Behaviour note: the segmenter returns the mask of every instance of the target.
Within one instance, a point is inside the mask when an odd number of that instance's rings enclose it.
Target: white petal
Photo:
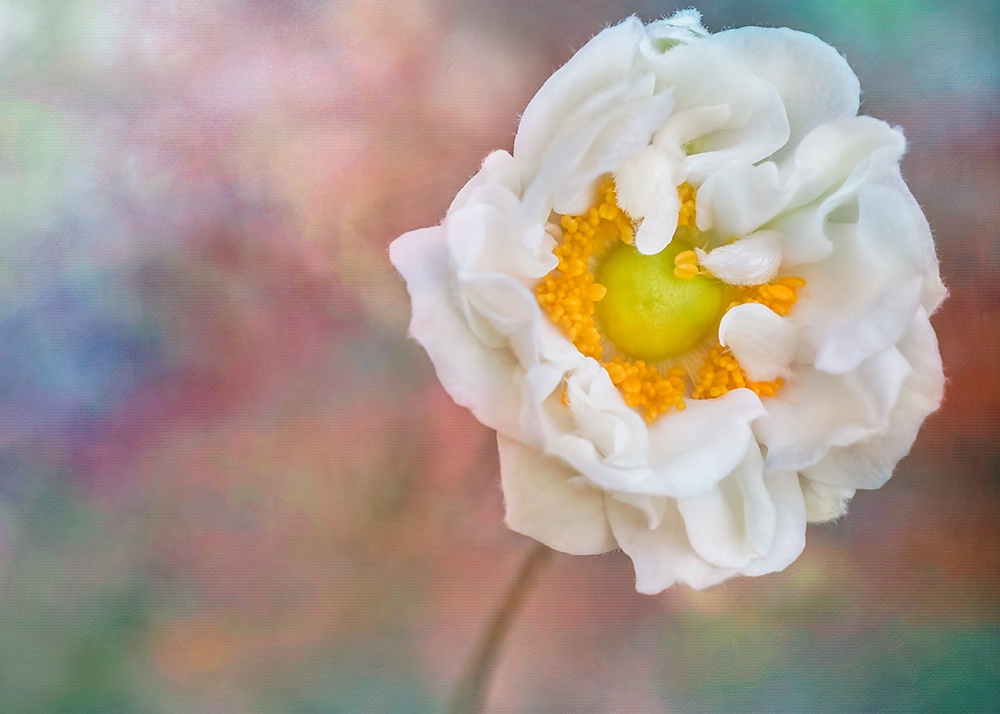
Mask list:
[[[521,282],[502,274],[487,274],[478,276],[461,284],[455,295],[456,302],[460,305],[469,327],[479,340],[488,346],[496,348],[512,347],[523,365],[535,362],[538,351],[537,329],[536,324],[540,319],[538,305],[533,295]]]
[[[830,223],[826,231],[834,242],[833,255],[821,263],[801,267],[798,273],[807,281],[791,317],[792,321],[804,327],[803,338],[816,347],[816,367],[825,371],[845,373],[873,354],[899,341],[921,303],[922,285],[931,270],[936,277],[936,263],[928,265],[928,256],[921,246],[921,235],[906,198],[893,189],[875,184],[865,184],[857,191],[858,223]]]
[[[476,175],[466,183],[456,196],[449,208],[449,213],[469,203],[478,187],[487,184],[503,188],[515,196],[520,194],[521,190],[520,173],[516,163],[511,155],[507,151],[497,150],[487,155]]]
[[[771,162],[754,165],[746,163],[732,162],[709,176],[699,189],[697,196],[697,224],[702,231],[712,229],[724,237],[741,237],[753,232],[772,219],[785,207],[785,192],[779,184],[779,174],[777,166]]]
[[[449,250],[459,279],[463,280],[478,273],[500,273],[527,280],[535,280],[544,276],[556,266],[557,260],[552,253],[554,242],[546,232],[541,221],[535,224],[530,234],[523,218],[518,197],[505,188],[490,184],[482,184],[468,194],[463,205],[450,211],[444,224],[447,233]]]
[[[529,179],[535,175],[549,149],[556,141],[566,122],[575,116],[580,106],[598,91],[632,80],[634,60],[640,42],[646,38],[643,25],[637,18],[631,17],[617,25],[606,29],[594,37],[544,83],[523,112],[514,144],[514,155],[522,169],[522,176]]]
[[[616,194],[619,206],[634,219],[642,221],[636,233],[635,244],[640,253],[651,255],[658,253],[670,242],[677,226],[680,201],[677,189],[678,182],[675,173],[675,162],[662,150],[654,146],[647,146],[629,158],[615,173]]]
[[[937,409],[941,402],[944,382],[941,359],[936,337],[925,312],[921,309],[912,321],[910,329],[897,346],[912,368],[901,388],[899,398],[890,415],[887,429],[868,438],[840,448],[833,448],[822,461],[803,471],[803,475],[812,480],[849,488],[877,489],[888,480],[900,459],[908,453],[926,416]]]
[[[650,70],[656,73],[658,86],[670,87],[674,95],[675,113],[668,117],[654,139],[654,143],[669,152],[679,150],[688,155],[683,164],[681,176],[699,186],[711,172],[733,161],[757,163],[784,145],[788,137],[788,125],[781,99],[773,87],[724,54],[707,49],[707,39],[685,45],[677,46],[664,55],[661,62],[650,64]],[[709,124],[698,128],[685,112],[706,107],[726,107],[725,111],[714,110]],[[726,120],[720,125],[717,120],[724,116]],[[692,129],[697,133],[690,137]]]
[[[783,570],[799,556],[804,548],[806,535],[806,515],[802,492],[796,474],[790,471],[767,472],[764,481],[775,508],[775,519],[774,534],[767,552],[754,560],[740,571],[743,575],[756,576]]]
[[[603,553],[616,547],[605,512],[604,493],[582,483],[569,467],[522,444],[498,434],[498,446],[507,525],[514,531],[535,539],[558,551],[579,555]]]
[[[604,489],[644,493],[639,484],[649,479],[648,452],[649,444],[646,424],[636,412],[628,407],[604,370],[594,359],[588,358],[564,376],[566,405],[560,404],[556,413],[547,413],[542,422],[548,452],[564,461],[593,484]]]
[[[655,78],[649,73],[626,79],[620,83],[589,95],[564,122],[557,137],[546,151],[542,163],[531,179],[522,197],[523,209],[527,215],[546,217],[550,209],[563,214],[580,212],[580,196],[592,196],[592,187],[599,177],[616,169],[630,156],[650,142],[653,133],[669,113],[673,104],[669,91],[656,93]]]
[[[507,349],[491,349],[476,338],[455,302],[453,292],[455,286],[449,263],[444,230],[438,226],[408,233],[395,240],[389,247],[390,260],[406,281],[411,298],[412,314],[409,333],[427,350],[443,386],[457,403],[470,409],[482,423],[509,435],[516,436],[526,433],[526,422],[522,419],[527,397],[520,377],[521,370],[513,354]]]
[[[837,519],[846,512],[849,500],[854,496],[856,489],[832,485],[814,481],[804,476],[799,477],[805,503],[807,518],[809,522],[820,523]]]
[[[842,56],[833,48],[812,35],[783,28],[744,27],[717,33],[706,39],[705,44],[727,53],[743,66],[777,90],[786,111],[789,128],[787,147],[792,148],[813,128],[823,123],[856,115],[859,107],[860,87],[856,76]]]
[[[801,206],[828,195],[834,190],[844,188],[856,190],[864,181],[876,181],[896,168],[905,149],[905,141],[900,131],[879,120],[864,115],[821,125],[805,136],[789,160],[782,165],[782,180],[793,192],[788,199],[788,208]],[[851,194],[841,190],[843,196]]]
[[[705,561],[691,547],[683,521],[674,501],[667,501],[662,520],[657,528],[651,530],[645,514],[633,506],[618,502],[608,495],[605,506],[614,536],[622,550],[632,559],[636,574],[636,590],[645,594],[656,594],[678,582],[700,589],[719,583],[735,574],[735,569],[716,567]]]
[[[787,377],[797,348],[797,331],[792,323],[773,312],[770,308],[755,302],[732,307],[722,318],[719,328],[719,340],[721,345],[729,348],[748,377],[754,381],[771,381],[779,377]]]
[[[769,281],[776,275],[782,259],[781,243],[775,232],[765,230],[748,236],[732,243],[715,248],[709,252],[695,248],[699,263],[715,276],[729,284],[743,286],[760,285]]]
[[[708,562],[719,567],[743,568],[754,558],[767,551],[773,538],[775,525],[775,509],[765,486],[763,476],[763,460],[755,443],[747,452],[743,462],[714,488],[699,496],[677,500],[678,508],[684,520],[688,537],[695,552]]]
[[[594,445],[596,458],[606,465],[622,469],[642,468],[647,464],[648,434],[642,418],[633,410],[627,407],[605,371],[593,360],[589,360],[584,368],[566,377],[566,396],[577,434]]]
[[[892,173],[898,173],[898,162],[905,146],[901,134],[884,123],[869,117],[856,118],[824,125],[808,135],[796,152],[793,159],[782,167],[783,181],[787,191],[785,212],[775,218],[769,225],[782,236],[784,258],[783,263],[786,269],[799,264],[815,262],[827,257],[833,249],[826,232],[833,213],[856,213],[856,197],[860,187],[871,181],[892,179]]]
[[[757,448],[752,443],[751,422],[766,412],[758,396],[749,390],[738,389],[712,400],[687,400],[686,410],[662,418],[650,425],[650,461],[653,472],[651,480],[640,484],[647,492],[680,498],[694,496],[706,492],[739,465],[745,459],[747,448]]]
[[[615,431],[606,430],[598,440],[593,433],[584,434],[581,430],[599,423],[595,415],[574,423],[574,428],[551,434],[549,450],[600,487],[610,491],[674,497],[687,497],[704,493],[732,471],[745,457],[748,446],[752,441],[751,421],[765,412],[759,397],[749,390],[734,390],[714,400],[688,400],[685,410],[660,419],[647,427],[634,411],[625,406],[622,397],[608,380],[600,390],[590,389],[591,409],[600,409]],[[632,443],[631,450],[620,448],[612,459],[607,457],[607,448]],[[571,403],[576,396],[570,392]]]
[[[649,42],[642,44],[647,53],[661,55],[671,49],[679,43],[687,43],[700,40],[709,34],[702,24],[700,12],[693,8],[676,11],[672,16],[651,23],[645,27]]]
[[[834,375],[798,365],[789,380],[776,397],[767,400],[767,415],[754,422],[754,429],[760,443],[767,446],[767,464],[770,469],[801,470],[818,463],[833,446],[847,446],[884,432],[889,426],[890,414],[897,402],[904,380],[910,372],[910,365],[897,349],[890,348],[871,357],[852,372],[844,375]]]
[[[912,219],[911,234],[908,246],[913,264],[919,267],[924,279],[921,297],[921,303],[928,315],[933,315],[947,295],[947,290],[943,284],[940,276],[937,256],[929,224],[921,208],[903,180],[897,165],[879,184],[896,192],[895,200],[901,212],[905,211]]]
[[[733,111],[726,103],[707,106],[696,106],[673,112],[667,119],[662,127],[655,134],[654,145],[665,151],[674,159],[683,160],[686,155],[684,147],[700,137],[722,129],[732,117]]]

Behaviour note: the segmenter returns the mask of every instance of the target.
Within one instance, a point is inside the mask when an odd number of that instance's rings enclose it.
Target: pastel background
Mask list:
[[[387,260],[387,244],[403,231],[436,223],[489,149],[510,147],[519,112],[544,79],[600,28],[633,12],[650,21],[678,8],[662,2],[483,0],[175,0],[171,2],[0,0],[0,712],[302,712],[439,712],[484,623],[530,544],[503,526],[494,437],[444,394],[423,351],[407,339],[408,297]],[[935,318],[949,381],[946,400],[886,488],[859,494],[841,522],[810,528],[805,554],[785,572],[696,592],[679,588],[655,597],[637,596],[626,556],[554,557],[540,576],[501,654],[488,703],[492,712],[895,711],[997,711],[1000,707],[1000,116],[1000,12],[992,1],[701,2],[706,26],[783,25],[817,34],[843,51],[864,86],[863,111],[904,127],[911,143],[903,171],[934,229],[950,298]]]

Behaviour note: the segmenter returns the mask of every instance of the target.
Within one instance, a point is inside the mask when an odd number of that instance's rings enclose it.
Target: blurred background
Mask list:
[[[492,148],[510,148],[519,113],[546,77],[601,27],[634,13],[649,21],[684,7],[662,2],[483,0],[174,0],[170,2],[0,0],[0,712],[440,712],[469,652],[531,543],[504,528],[493,435],[445,396],[423,351],[407,339],[408,297],[387,260],[387,245],[398,233],[439,222],[453,196]],[[857,495],[847,519],[809,529],[806,553],[785,572],[696,592],[678,588],[655,597],[637,595],[626,556],[554,557],[540,576],[502,651],[488,701],[494,712],[883,711],[996,711],[1000,700],[1000,151],[1000,10],[990,1],[842,0],[823,2],[701,2],[705,25],[712,31],[748,24],[788,26],[818,35],[846,54],[864,88],[862,111],[906,128],[910,147],[902,169],[934,228],[950,299],[935,317],[949,382],[946,400],[886,488]]]

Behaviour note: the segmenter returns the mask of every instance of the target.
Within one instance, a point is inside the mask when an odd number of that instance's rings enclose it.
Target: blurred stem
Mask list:
[[[454,692],[449,709],[450,714],[477,714],[482,711],[491,674],[501,645],[514,617],[519,610],[538,572],[553,552],[542,543],[536,543],[525,557],[517,574],[483,634]]]

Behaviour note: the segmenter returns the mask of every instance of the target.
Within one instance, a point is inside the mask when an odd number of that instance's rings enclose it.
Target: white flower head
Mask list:
[[[785,569],[804,547],[806,523],[839,517],[857,489],[879,488],[911,446],[922,420],[941,403],[943,379],[937,343],[928,318],[945,295],[927,222],[898,172],[905,143],[899,130],[858,113],[860,86],[843,57],[816,37],[791,30],[749,27],[708,34],[693,10],[647,25],[632,17],[599,33],[545,83],[523,113],[512,153],[495,151],[457,196],[441,225],[408,233],[391,244],[390,259],[406,280],[412,301],[411,334],[426,348],[447,391],[497,433],[508,526],[563,552],[589,555],[621,547],[634,561],[639,592],[656,593],[679,581],[700,589],[738,574],[757,575]]]

